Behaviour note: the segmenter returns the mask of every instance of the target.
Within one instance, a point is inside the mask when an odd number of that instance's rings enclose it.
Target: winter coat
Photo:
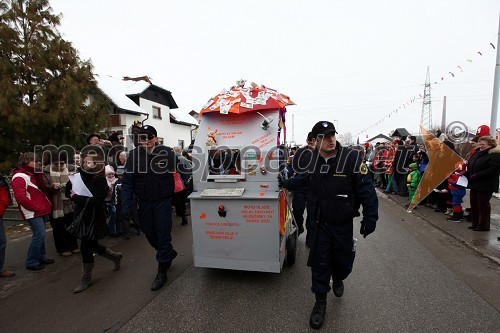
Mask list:
[[[17,201],[19,210],[22,216],[25,220],[50,214],[52,210],[52,206],[44,191],[45,187],[43,180],[43,176],[41,174],[37,175],[32,168],[25,166],[14,170],[13,173],[11,185],[14,193],[15,200]]]
[[[8,186],[2,176],[2,179],[0,179],[0,218],[2,218],[5,212],[7,207],[11,204],[10,193],[7,186]]]
[[[497,147],[484,150],[485,151],[478,151],[473,155],[471,157],[467,166],[467,171],[463,174],[469,179],[468,188],[476,191],[485,192],[494,192],[498,191],[499,187],[500,157],[500,146]]]
[[[94,234],[85,239],[98,239],[104,237],[106,233],[106,216],[105,197],[107,196],[109,188],[105,176],[94,177],[94,174],[88,173],[81,169],[80,170],[81,177],[85,185],[93,195],[91,198],[75,194],[71,195],[72,185],[71,181],[68,182],[66,186],[66,196],[71,198],[75,203],[74,217],[78,216],[85,206],[87,199],[90,199],[83,214],[83,222],[87,225],[94,224]]]

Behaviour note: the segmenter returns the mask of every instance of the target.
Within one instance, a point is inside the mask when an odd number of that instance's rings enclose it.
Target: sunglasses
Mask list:
[[[155,138],[155,135],[151,134],[148,134],[144,133],[139,135],[139,141],[143,141],[152,140]]]

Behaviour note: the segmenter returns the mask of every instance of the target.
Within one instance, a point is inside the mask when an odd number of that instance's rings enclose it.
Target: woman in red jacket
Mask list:
[[[3,176],[0,176],[0,277],[11,277],[15,275],[15,273],[11,271],[4,270],[5,255],[6,249],[7,239],[5,234],[3,218],[6,209],[11,203],[9,189],[8,185]]]
[[[51,212],[52,208],[51,204],[45,193],[45,187],[41,170],[40,159],[32,152],[27,152],[20,155],[18,168],[14,170],[11,183],[15,198],[18,204],[18,207],[22,216],[29,224],[33,233],[33,237],[28,250],[28,254],[25,267],[29,270],[39,270],[43,269],[45,264],[51,264],[55,260],[46,258],[45,245],[45,220]]]

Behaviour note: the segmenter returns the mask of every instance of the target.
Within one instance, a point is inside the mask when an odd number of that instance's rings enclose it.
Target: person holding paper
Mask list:
[[[72,291],[76,294],[87,289],[92,283],[92,271],[94,267],[94,252],[115,263],[114,264],[113,271],[119,270],[121,264],[122,254],[114,252],[110,249],[98,243],[98,239],[103,238],[106,232],[106,214],[105,199],[108,193],[109,188],[106,180],[104,160],[101,156],[94,154],[89,154],[83,158],[83,162],[79,173],[70,178],[66,186],[66,196],[71,198],[75,203],[74,217],[78,216],[83,210],[83,222],[87,225],[93,225],[92,232],[82,237],[81,242],[82,268],[83,272],[80,284]],[[76,192],[73,187],[73,184],[79,184]]]

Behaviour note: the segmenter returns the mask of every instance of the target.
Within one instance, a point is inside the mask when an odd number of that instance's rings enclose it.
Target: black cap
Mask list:
[[[312,132],[309,132],[307,135],[307,140],[310,140],[315,138],[315,137]]]
[[[333,124],[333,123],[326,121],[320,121],[316,123],[312,129],[311,134],[312,132],[313,137],[316,137],[321,134],[324,135],[331,133],[337,133]]]
[[[99,134],[93,133],[94,134],[90,134],[87,138],[86,140],[88,144],[90,144],[90,140],[94,137],[96,137],[100,140],[101,140],[101,136]]]
[[[141,128],[140,133],[141,134],[145,134],[157,136],[157,132],[155,128],[153,126],[149,125],[145,125]]]

